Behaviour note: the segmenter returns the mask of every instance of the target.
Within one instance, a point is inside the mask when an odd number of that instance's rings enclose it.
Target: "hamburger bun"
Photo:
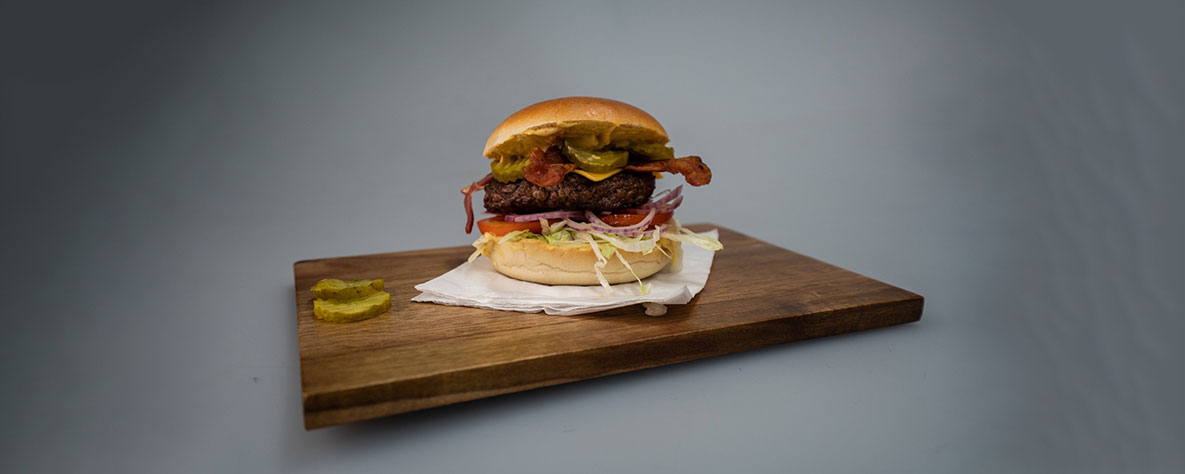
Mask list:
[[[599,149],[611,144],[630,142],[666,143],[670,140],[666,131],[656,119],[643,110],[622,102],[608,99],[588,97],[566,97],[536,103],[509,116],[490,134],[482,155],[492,159],[525,156],[535,147],[544,148],[566,142],[582,148]]]
[[[555,246],[532,238],[517,241],[496,244],[486,254],[497,271],[507,276],[520,280],[551,285],[596,285],[600,284],[593,266],[599,261],[589,246]],[[670,263],[670,258],[656,249],[648,254],[619,251],[634,270],[632,274],[616,256],[607,257],[607,263],[601,271],[608,283],[613,284],[636,281],[634,274],[639,279],[648,277],[660,271]],[[670,255],[676,255],[680,248],[679,242],[663,239],[658,244]]]

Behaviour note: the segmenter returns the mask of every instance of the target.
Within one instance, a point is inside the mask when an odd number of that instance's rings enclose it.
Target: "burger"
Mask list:
[[[711,183],[711,171],[698,155],[676,158],[665,129],[654,117],[634,106],[614,100],[588,97],[566,97],[533,104],[507,117],[489,136],[482,154],[489,160],[490,174],[462,189],[466,214],[466,233],[472,232],[475,221],[472,200],[475,191],[484,190],[484,211],[492,216],[475,222],[481,234],[469,262],[485,255],[496,271],[516,279],[550,285],[608,285],[642,280],[666,268],[678,269],[682,243],[688,243],[712,250],[723,248],[718,240],[683,228],[673,214],[683,201],[682,184],[655,195],[656,181],[670,173],[694,187]]]

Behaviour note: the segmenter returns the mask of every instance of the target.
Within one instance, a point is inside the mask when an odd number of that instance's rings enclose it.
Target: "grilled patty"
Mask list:
[[[485,188],[484,204],[488,212],[499,214],[525,214],[559,210],[582,210],[603,211],[634,207],[644,204],[649,200],[655,188],[654,174],[623,171],[596,183],[576,173],[568,173],[559,184],[542,187],[521,179],[508,184],[492,180]]]

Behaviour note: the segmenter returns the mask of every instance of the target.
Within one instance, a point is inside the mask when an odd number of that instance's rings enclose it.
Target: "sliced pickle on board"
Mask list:
[[[314,299],[314,315],[319,319],[332,322],[348,322],[359,321],[375,317],[387,312],[391,309],[390,294],[384,291],[380,291],[364,297],[343,300],[329,299]]]
[[[356,298],[368,296],[384,290],[384,281],[380,279],[346,280],[333,279],[323,279],[318,282],[311,288],[315,298],[322,299],[336,299],[340,300]]]

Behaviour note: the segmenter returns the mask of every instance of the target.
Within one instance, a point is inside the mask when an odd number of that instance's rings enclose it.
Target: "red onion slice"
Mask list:
[[[642,207],[626,209],[615,211],[615,213],[626,214],[646,214],[651,210],[655,210],[659,213],[672,212],[682,203],[684,197],[680,196],[672,201],[663,205],[654,207]]]
[[[601,220],[593,213],[589,211],[585,211],[585,217],[590,221],[587,223],[580,223],[565,219],[566,226],[579,231],[585,231],[594,230],[600,232],[631,236],[635,236],[645,230],[653,220],[657,213],[655,210],[651,210],[643,220],[636,224],[628,226],[616,227],[608,225]]]
[[[654,195],[649,202],[647,203],[656,201],[661,199],[665,199],[665,196],[669,194],[674,190],[670,189],[666,189]]]
[[[513,214],[507,214],[503,216],[503,220],[509,222],[527,222],[536,221],[541,218],[546,219],[555,219],[575,217],[579,217],[584,214],[580,211],[551,211],[542,213],[515,215]]]
[[[659,197],[657,196],[648,203],[638,207],[640,208],[645,209],[656,207],[659,207],[667,203],[672,201],[681,196],[682,189],[682,185],[680,185],[664,195],[660,193]]]

